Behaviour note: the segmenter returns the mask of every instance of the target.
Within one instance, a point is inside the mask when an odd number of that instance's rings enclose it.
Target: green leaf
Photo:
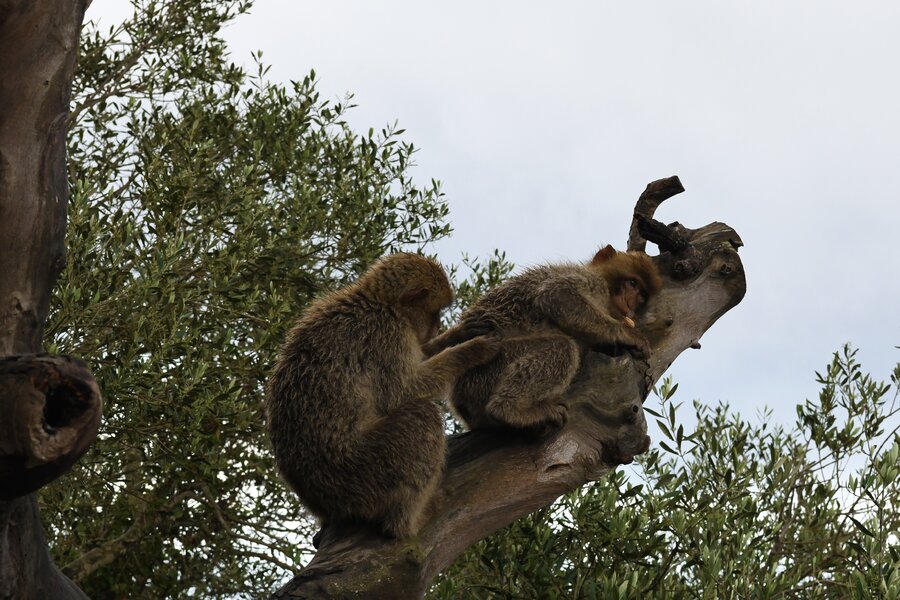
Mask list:
[[[876,536],[858,520],[852,516],[847,516],[859,530],[865,535],[872,537]]]

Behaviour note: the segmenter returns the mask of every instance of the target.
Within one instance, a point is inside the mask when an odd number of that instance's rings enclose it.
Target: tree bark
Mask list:
[[[40,349],[53,286],[63,266],[67,195],[65,152],[66,119],[82,21],[87,4],[86,0],[0,0],[0,358],[0,410],[4,420],[0,424],[0,598],[30,599],[49,598],[62,600],[86,597],[52,563],[42,531],[34,490],[62,474],[83,454],[95,436],[100,414],[100,397],[95,383],[83,364],[62,357],[34,356]]]
[[[652,386],[686,348],[699,348],[698,340],[723,314],[740,302],[746,291],[744,271],[736,249],[742,244],[738,235],[728,226],[717,222],[693,231],[676,223],[667,226],[652,220],[659,203],[684,190],[675,176],[651,183],[638,202],[629,238],[629,249],[643,249],[648,239],[660,246],[661,254],[653,259],[662,272],[663,288],[636,323],[653,346],[650,360],[590,352],[568,394],[570,419],[563,429],[542,440],[528,439],[512,431],[474,431],[450,437],[441,501],[416,539],[388,540],[367,529],[330,527],[322,533],[317,553],[310,563],[273,596],[277,598],[314,599],[398,599],[422,597],[434,577],[472,544],[532,511],[628,462],[650,447],[642,404]]]
[[[95,438],[100,421],[101,396],[96,382],[83,362],[71,358],[46,355],[21,355],[0,358],[0,387],[3,391],[0,401],[0,413],[6,417],[0,424],[0,482],[4,483],[0,491],[0,501],[14,499],[33,492],[66,472],[89,447]]]

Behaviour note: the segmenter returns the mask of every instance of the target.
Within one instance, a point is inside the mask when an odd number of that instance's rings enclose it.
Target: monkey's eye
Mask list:
[[[638,283],[636,279],[632,278],[625,280],[625,284],[630,287],[634,288],[638,288]]]

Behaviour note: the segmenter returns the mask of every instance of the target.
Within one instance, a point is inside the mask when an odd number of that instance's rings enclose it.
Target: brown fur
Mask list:
[[[489,291],[462,315],[460,323],[425,346],[426,353],[434,352],[489,331],[502,342],[497,359],[471,370],[458,380],[451,395],[451,402],[458,416],[472,429],[502,426],[538,430],[563,424],[567,414],[564,394],[578,369],[583,352],[592,348],[625,347],[638,356],[648,357],[651,350],[646,339],[622,321],[626,317],[633,318],[640,306],[660,290],[661,282],[657,269],[647,254],[636,252],[618,252],[609,245],[598,252],[591,262],[583,265],[569,264],[543,266],[530,269]]]
[[[437,332],[440,312],[453,298],[445,273],[438,263],[419,255],[399,253],[383,258],[353,284],[314,301],[288,335],[269,382],[266,407],[270,437],[279,471],[310,511],[327,523],[370,522],[392,537],[407,537],[418,531],[426,504],[435,492],[442,473],[445,445],[442,414],[434,400],[446,395],[455,378],[468,368],[494,358],[498,344],[486,338],[473,339],[424,360],[420,346]]]

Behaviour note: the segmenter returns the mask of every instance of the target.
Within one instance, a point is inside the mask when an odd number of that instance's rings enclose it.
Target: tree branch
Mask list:
[[[652,386],[685,348],[699,347],[698,339],[722,315],[741,301],[746,289],[743,268],[736,249],[741,243],[733,229],[717,222],[693,231],[677,224],[668,227],[685,242],[654,258],[662,273],[664,287],[637,322],[638,329],[648,337],[654,352],[648,361],[593,352],[588,355],[567,394],[571,413],[566,427],[547,438],[534,441],[513,431],[476,431],[454,436],[449,440],[447,464],[440,503],[433,508],[428,523],[414,540],[386,540],[367,528],[331,527],[324,531],[316,556],[295,578],[274,594],[278,598],[346,598],[389,599],[422,597],[433,578],[468,547],[493,532],[587,482],[600,477],[648,449],[647,425],[641,405]],[[660,202],[683,189],[676,177],[651,183],[637,204],[643,216],[650,219]],[[628,247],[640,244],[634,237]]]
[[[651,222],[658,223],[652,220],[655,212],[662,202],[673,196],[686,191],[677,176],[675,176],[650,182],[637,201],[634,212],[634,220],[630,228],[627,250],[644,251],[646,247],[646,241],[658,242],[646,236],[645,231],[641,231],[640,224],[644,222]]]
[[[127,530],[117,537],[109,540],[99,546],[93,548],[64,566],[65,573],[75,581],[79,581],[99,569],[114,562],[119,556],[128,551],[130,545],[138,541],[153,527],[157,527],[165,514],[171,511],[187,498],[198,498],[193,490],[187,490],[175,495],[161,506],[156,509],[136,513],[132,524]]]

